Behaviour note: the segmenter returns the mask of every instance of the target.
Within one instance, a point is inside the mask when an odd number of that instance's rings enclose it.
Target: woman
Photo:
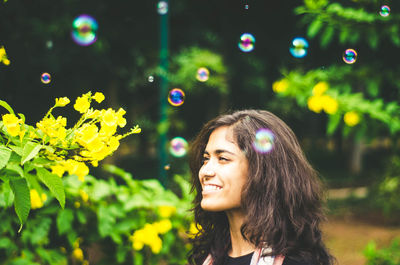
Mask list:
[[[194,205],[195,222],[200,231],[193,239],[193,248],[189,254],[189,263],[197,265],[231,265],[235,264],[252,265],[258,264],[309,265],[331,265],[335,259],[328,253],[321,239],[320,223],[324,218],[322,207],[322,189],[316,173],[307,161],[292,130],[281,120],[270,112],[263,110],[244,110],[220,116],[208,122],[202,129],[193,143],[190,158],[190,164],[192,175],[192,190],[196,190]]]

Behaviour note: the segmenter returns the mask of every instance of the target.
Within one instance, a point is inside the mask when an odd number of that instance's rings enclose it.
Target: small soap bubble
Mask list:
[[[41,78],[41,82],[45,84],[47,84],[51,82],[51,75],[49,73],[45,72],[46,73],[42,73]]]
[[[238,44],[239,49],[244,52],[251,52],[254,48],[255,43],[255,39],[253,35],[249,33],[245,33],[241,35],[240,40]]]
[[[179,88],[175,88],[171,90],[170,91],[168,97],[168,102],[173,106],[181,106],[184,102],[185,97],[185,93],[180,89]]]
[[[270,152],[273,148],[274,144],[274,135],[271,130],[263,128],[257,131],[255,137],[255,141],[253,142],[253,146],[256,152],[262,153],[266,153]]]
[[[346,49],[343,53],[343,61],[348,64],[352,64],[356,62],[357,58],[357,52],[353,49]]]
[[[164,1],[160,1],[159,3],[158,1],[157,10],[160,15],[164,15],[167,14],[168,10],[168,3]]]
[[[307,40],[301,37],[297,37],[292,40],[289,50],[293,57],[294,56],[296,58],[302,58],[307,55],[309,45]]]
[[[149,76],[148,79],[149,82],[153,82],[154,81],[154,77],[153,76]]]
[[[198,81],[205,82],[209,79],[209,70],[207,68],[203,67],[202,67],[197,70],[197,74],[196,77]]]
[[[168,164],[164,166],[164,170],[170,170],[170,164]]]
[[[71,34],[72,38],[76,44],[83,46],[87,46],[93,44],[97,39],[97,33],[98,25],[95,19],[89,15],[83,14],[75,18],[72,24],[73,28]]]
[[[188,148],[188,144],[186,140],[184,138],[180,137],[174,137],[170,142],[170,146],[169,148],[170,154],[174,156],[175,157],[182,157],[186,155]]]
[[[382,17],[386,17],[390,15],[390,7],[386,5],[382,5],[380,10],[379,13]]]
[[[247,3],[245,6],[245,9],[248,9],[249,7]]]

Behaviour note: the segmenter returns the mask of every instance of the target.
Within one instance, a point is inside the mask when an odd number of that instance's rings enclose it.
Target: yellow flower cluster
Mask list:
[[[289,86],[289,83],[287,79],[281,79],[283,80],[276,81],[273,83],[272,88],[275,93],[281,93],[286,91]]]
[[[337,100],[332,97],[323,93],[328,90],[328,84],[325,82],[318,82],[314,87],[312,91],[313,95],[308,99],[307,104],[309,109],[314,112],[319,113],[323,110],[327,113],[330,114],[334,114],[337,112],[338,108],[338,104]]]
[[[168,218],[176,212],[176,208],[175,206],[171,206],[166,205],[162,206],[159,206],[158,209],[159,215],[163,218]]]
[[[47,195],[43,193],[40,196],[36,189],[32,189],[31,188],[30,193],[31,209],[35,209],[43,207],[44,203],[47,199]]]
[[[2,116],[2,120],[4,125],[5,126],[8,133],[12,136],[24,135],[24,131],[22,125],[23,124],[23,120],[15,116],[15,114],[6,114]]]
[[[81,262],[81,264],[87,265],[89,264],[88,260],[86,260],[84,259],[84,255],[83,251],[80,247],[80,241],[83,239],[79,238],[73,243],[73,249],[74,247],[72,254],[73,258],[77,261]]]
[[[19,118],[13,113],[6,114],[2,116],[3,124],[8,134],[12,137],[19,136],[21,141],[27,131],[28,140],[41,143],[42,148],[39,155],[51,160],[53,164],[50,166],[52,173],[62,177],[66,171],[71,175],[77,175],[82,182],[85,176],[89,173],[89,169],[86,163],[88,162],[97,167],[99,161],[112,154],[120,146],[120,140],[131,134],[141,133],[141,130],[137,125],[124,135],[117,134],[118,127],[123,128],[126,124],[126,120],[123,116],[127,113],[121,108],[117,111],[110,108],[99,110],[94,110],[91,106],[92,99],[100,104],[105,98],[103,94],[98,92],[93,94],[89,92],[77,98],[74,105],[75,110],[82,114],[80,118],[72,128],[67,128],[67,118],[61,116],[55,117],[52,114],[53,109],[57,107],[63,107],[69,104],[70,100],[66,97],[56,98],[54,106],[49,110],[42,120],[36,123],[36,127],[25,125],[23,120]]]
[[[4,46],[1,46],[0,49],[0,62],[1,62],[5,65],[9,65],[10,63],[9,59],[8,59]]]
[[[147,223],[142,229],[136,230],[130,238],[132,242],[133,249],[137,250],[141,250],[145,245],[149,246],[152,252],[156,254],[160,253],[162,246],[162,241],[158,234],[164,234],[168,232],[172,227],[172,222],[168,219],[163,219],[163,220],[151,224]]]
[[[345,113],[343,119],[344,117],[344,121],[348,126],[352,127],[356,125],[360,122],[360,117],[358,113],[354,111],[350,111]]]

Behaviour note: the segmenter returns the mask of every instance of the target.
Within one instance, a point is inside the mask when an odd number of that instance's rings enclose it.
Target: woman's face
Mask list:
[[[227,211],[240,209],[241,205],[241,194],[242,188],[247,179],[248,167],[248,162],[245,156],[234,141],[232,132],[227,125],[216,129],[211,133],[206,147],[203,156],[204,161],[202,166],[199,171],[199,177],[202,188],[202,196],[201,207],[207,211]]]

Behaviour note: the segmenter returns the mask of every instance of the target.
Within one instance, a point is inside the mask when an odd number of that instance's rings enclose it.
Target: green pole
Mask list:
[[[163,0],[164,4],[166,5],[167,11],[162,13],[158,10],[160,14],[160,67],[161,71],[160,82],[160,95],[159,102],[160,110],[159,133],[159,180],[165,187],[167,183],[167,176],[165,168],[167,164],[168,156],[166,148],[167,148],[167,135],[168,131],[167,108],[168,78],[167,79],[168,67],[168,16],[169,0]]]

